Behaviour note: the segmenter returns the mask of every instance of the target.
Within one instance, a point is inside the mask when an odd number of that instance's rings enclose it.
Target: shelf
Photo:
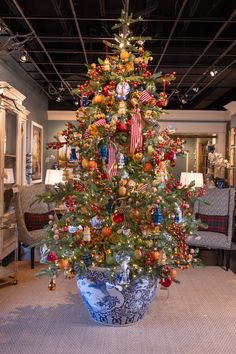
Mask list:
[[[4,157],[12,157],[16,158],[16,155],[8,154],[4,154]]]

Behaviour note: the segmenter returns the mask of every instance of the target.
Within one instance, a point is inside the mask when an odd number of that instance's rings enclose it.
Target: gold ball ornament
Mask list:
[[[96,104],[101,105],[104,101],[104,97],[102,95],[98,94],[96,95],[95,95],[92,101],[93,104]]]
[[[111,64],[108,58],[107,57],[104,61],[104,62],[102,67],[104,71],[106,71],[110,72],[111,70]]]
[[[127,191],[127,190],[124,186],[120,186],[122,187],[119,187],[118,193],[120,197],[124,197],[126,195]]]
[[[137,163],[141,162],[141,161],[143,157],[142,153],[141,152],[139,153],[135,153],[133,156],[133,160]]]
[[[81,164],[83,168],[87,168],[88,164],[88,160],[86,159],[82,159],[82,163]]]
[[[91,69],[96,69],[96,63],[92,63],[91,65]]]
[[[120,59],[124,61],[128,60],[130,55],[131,54],[126,51],[122,51],[120,54]]]
[[[135,258],[139,260],[140,259],[142,258],[142,254],[141,250],[137,249],[134,251],[134,254]]]

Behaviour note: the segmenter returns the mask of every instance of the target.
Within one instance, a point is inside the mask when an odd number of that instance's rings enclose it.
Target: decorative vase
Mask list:
[[[112,278],[107,273],[105,268],[95,268],[89,270],[84,276],[77,276],[77,285],[84,304],[93,320],[103,325],[116,326],[124,326],[133,324],[142,319],[144,315],[148,310],[149,306],[156,294],[159,282],[148,278],[138,279],[135,280],[131,283],[124,286],[120,285],[118,281],[118,275]]]
[[[77,156],[76,155],[76,149],[75,148],[71,148],[69,162],[77,162],[78,160]]]

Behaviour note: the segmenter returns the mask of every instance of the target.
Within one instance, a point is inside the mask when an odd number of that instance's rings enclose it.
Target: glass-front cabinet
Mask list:
[[[18,186],[25,183],[26,138],[26,123],[28,112],[22,104],[25,98],[21,93],[5,82],[0,82],[0,283],[8,281],[12,279],[16,281],[17,263],[17,255],[18,243],[14,207],[14,197]],[[14,262],[6,262],[6,257],[14,253]]]

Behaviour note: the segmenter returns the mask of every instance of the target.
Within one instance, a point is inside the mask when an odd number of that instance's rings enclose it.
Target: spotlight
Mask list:
[[[217,75],[218,73],[219,72],[215,69],[212,69],[210,72],[211,77],[213,77]]]
[[[25,63],[27,60],[27,54],[25,50],[21,56],[20,61],[20,62]]]
[[[61,96],[58,96],[56,99],[56,100],[59,104],[61,101]]]
[[[186,93],[185,95],[181,97],[180,101],[182,104],[186,104],[188,101],[188,97]]]
[[[74,103],[75,106],[78,106],[79,105],[79,101],[77,100],[75,100]]]
[[[192,90],[196,93],[199,91],[199,87],[196,86],[195,88],[194,86]]]

